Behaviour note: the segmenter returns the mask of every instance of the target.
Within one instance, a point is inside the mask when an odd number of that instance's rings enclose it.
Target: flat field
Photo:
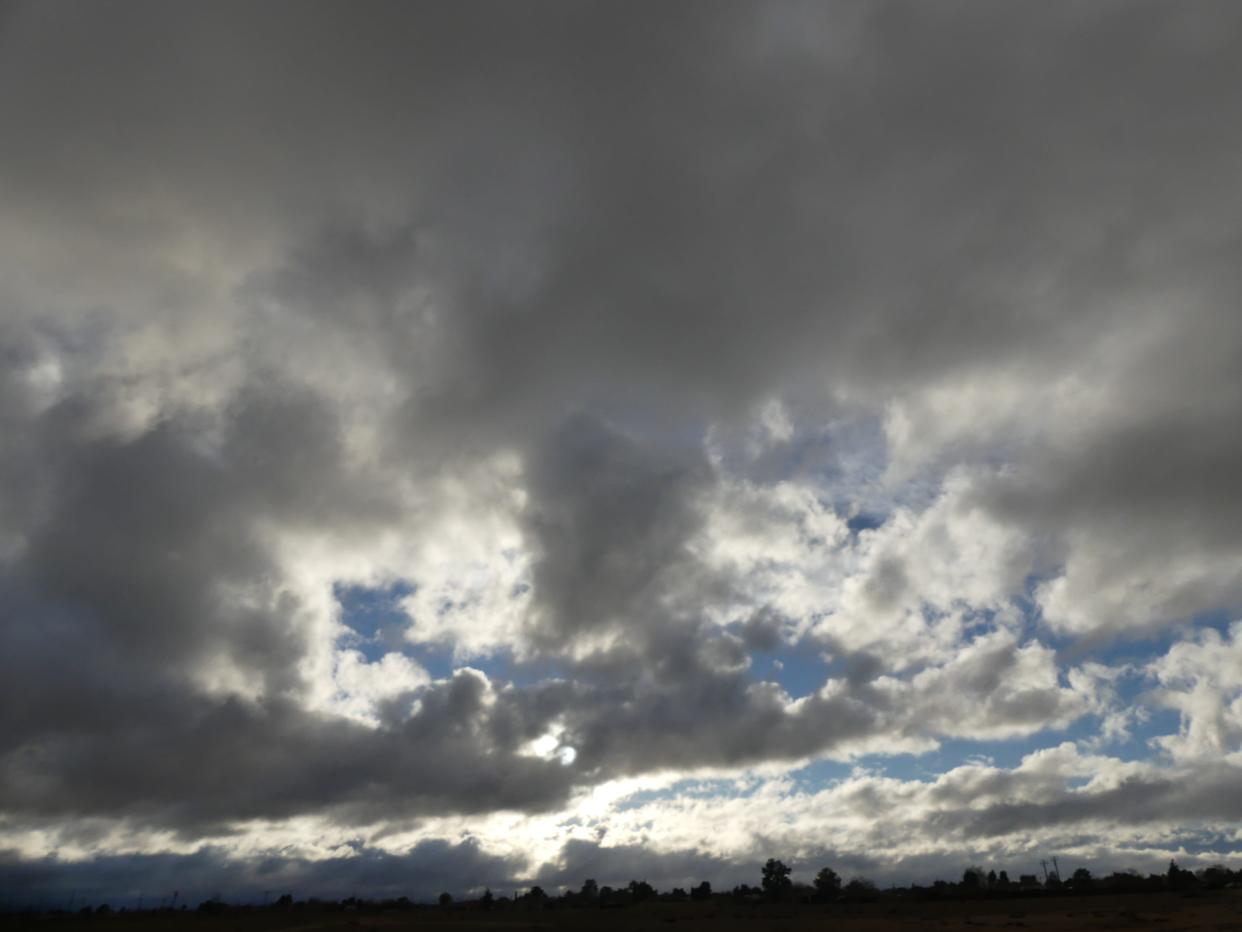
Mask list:
[[[1002,929],[1075,930],[1127,929],[1176,930],[1242,930],[1242,890],[1191,897],[1167,894],[1122,895],[961,901],[922,901],[886,898],[868,904],[784,905],[739,903],[723,897],[707,903],[653,903],[619,909],[552,909],[533,911],[520,908],[484,910],[463,906],[444,909],[427,907],[395,911],[299,906],[284,910],[229,910],[213,916],[194,912],[35,917],[11,915],[0,918],[0,930],[35,929],[50,932],[308,932],[398,932],[404,930],[443,932],[494,930],[498,932],[557,932],[561,930],[636,930],[650,932],[717,930],[724,932],[802,932],[806,930],[865,932]]]

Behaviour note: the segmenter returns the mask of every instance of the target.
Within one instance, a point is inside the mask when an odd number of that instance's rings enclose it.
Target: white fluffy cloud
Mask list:
[[[1242,749],[1242,622],[1235,622],[1224,636],[1214,629],[1202,630],[1193,638],[1173,645],[1167,653],[1150,664],[1147,672],[1157,680],[1156,700],[1159,704],[1178,711],[1182,720],[1179,734],[1158,737],[1158,744],[1176,759],[1194,761],[1237,760]]]
[[[1022,529],[998,520],[974,500],[975,475],[957,471],[949,476],[937,497],[926,508],[899,507],[880,528],[860,532],[854,555],[855,570],[844,580],[832,609],[816,626],[816,634],[849,650],[866,650],[881,654],[887,663],[900,667],[919,662],[942,661],[956,651],[970,628],[1012,627],[1019,616],[1012,601],[1023,594],[1025,578],[1035,565],[1030,536]]]

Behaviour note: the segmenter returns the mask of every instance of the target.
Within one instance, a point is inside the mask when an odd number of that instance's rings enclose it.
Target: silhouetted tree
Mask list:
[[[986,876],[982,868],[977,866],[967,867],[963,874],[961,883],[963,887],[967,889],[976,890],[984,886],[986,882]]]
[[[761,873],[761,884],[764,891],[770,898],[778,898],[787,894],[792,888],[792,882],[790,878],[791,869],[780,861],[771,857],[765,864]]]
[[[442,892],[439,896],[438,901],[440,906],[446,907],[452,904],[453,900],[452,896],[447,892]]]
[[[878,893],[875,884],[865,877],[856,877],[844,886],[844,892],[847,898],[857,900],[867,900],[874,899]]]
[[[1218,889],[1224,887],[1232,881],[1234,876],[1232,872],[1224,866],[1217,864],[1204,869],[1199,874],[1200,881],[1206,886],[1212,889]]]
[[[1094,883],[1094,879],[1088,869],[1084,867],[1079,867],[1071,874],[1070,885],[1076,890],[1082,890],[1091,888]]]
[[[627,887],[631,897],[635,902],[639,902],[651,899],[655,897],[656,893],[655,889],[646,881],[632,880]]]
[[[998,877],[996,871],[993,869],[988,871],[988,874],[986,879],[988,888],[995,888],[998,882]]]
[[[710,883],[706,880],[691,889],[690,895],[693,900],[700,901],[711,899],[712,889]]]
[[[490,909],[494,904],[494,896],[488,887],[480,898],[480,902],[484,909]]]
[[[1001,870],[998,877],[997,886],[1003,889],[1009,887],[1011,882],[1006,870]]]
[[[817,896],[822,900],[832,900],[839,894],[842,884],[841,878],[832,868],[825,866],[815,876],[814,884]]]
[[[277,900],[275,905],[279,908],[287,908],[293,906],[293,899],[291,894],[287,893],[280,896]]]
[[[546,893],[541,887],[536,885],[531,888],[523,897],[526,903],[535,908],[542,908],[545,904],[548,898]]]
[[[1171,860],[1169,866],[1166,878],[1167,883],[1170,889],[1185,889],[1193,886],[1197,884],[1198,880],[1191,871],[1181,869],[1177,866],[1176,862]]]
[[[593,879],[587,879],[584,882],[580,892],[582,898],[588,900],[593,900],[597,899],[599,891],[597,882]]]

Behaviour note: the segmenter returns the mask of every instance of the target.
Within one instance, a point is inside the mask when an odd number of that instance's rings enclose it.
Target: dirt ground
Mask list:
[[[1227,891],[1193,898],[1167,894],[935,902],[885,899],[873,903],[831,906],[742,904],[723,898],[707,903],[654,903],[622,909],[506,910],[483,911],[466,907],[416,909],[402,912],[321,910],[302,906],[291,910],[231,911],[212,916],[195,913],[130,915],[125,913],[103,917],[1,917],[0,930],[36,929],[51,932],[339,932],[398,932],[409,929],[424,932],[486,932],[557,932],[563,930],[666,932],[671,929],[734,932],[802,932],[806,930],[874,932],[1004,929],[1058,930],[1152,929],[1167,932],[1178,930],[1242,930],[1242,891]]]

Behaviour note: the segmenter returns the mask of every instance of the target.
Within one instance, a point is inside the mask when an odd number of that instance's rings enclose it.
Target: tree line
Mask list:
[[[735,901],[816,903],[867,902],[889,897],[909,897],[929,899],[1142,892],[1214,890],[1242,886],[1242,872],[1218,864],[1195,871],[1185,870],[1171,860],[1165,873],[1140,874],[1132,870],[1096,877],[1086,867],[1079,867],[1063,880],[1058,867],[1042,876],[1024,874],[1012,879],[1007,871],[970,865],[957,881],[938,880],[927,886],[890,887],[883,890],[866,877],[856,876],[846,882],[830,865],[820,868],[809,885],[792,880],[792,869],[779,859],[769,858],[761,867],[757,885],[741,883],[726,891],[716,891],[707,879],[693,885],[661,891],[645,880],[634,879],[624,886],[599,885],[595,879],[586,879],[580,888],[550,894],[537,885],[511,895],[496,895],[489,889],[475,897],[457,901],[446,891],[437,898],[439,908],[509,909],[618,908],[657,902],[704,902],[727,898]],[[404,896],[376,901],[353,897],[338,901],[315,899],[298,900],[289,892],[261,906],[226,903],[220,893],[198,904],[196,911],[214,915],[228,911],[310,908],[332,910],[385,909],[400,910],[428,907]],[[66,909],[30,906],[9,912],[56,914],[107,915],[116,912],[173,912],[171,905],[113,909],[108,903]],[[182,902],[177,913],[195,909]]]

